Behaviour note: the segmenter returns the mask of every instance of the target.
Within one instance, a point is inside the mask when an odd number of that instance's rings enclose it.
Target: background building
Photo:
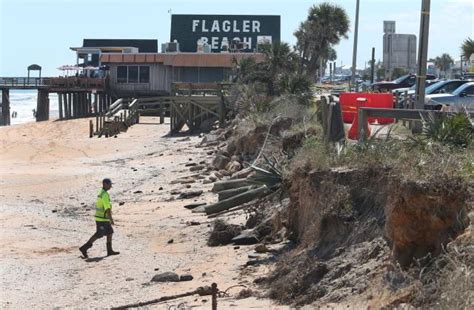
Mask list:
[[[383,64],[385,71],[385,78],[390,80],[393,70],[397,68],[405,70],[412,73],[416,71],[416,35],[408,34],[397,34],[395,21],[384,21],[383,51]]]

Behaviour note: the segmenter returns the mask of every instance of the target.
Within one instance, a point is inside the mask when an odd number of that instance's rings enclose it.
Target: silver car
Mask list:
[[[474,82],[469,82],[462,85],[450,94],[445,93],[443,94],[434,94],[426,96],[425,109],[440,110],[444,106],[450,107],[450,110],[459,110],[463,107],[470,111],[474,111]]]

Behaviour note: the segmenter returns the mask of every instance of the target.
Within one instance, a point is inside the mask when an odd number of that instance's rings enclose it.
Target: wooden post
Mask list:
[[[218,111],[219,117],[219,127],[224,127],[225,123],[225,108],[224,99],[222,95],[221,100],[219,103]]]
[[[92,138],[94,134],[94,127],[93,122],[91,119],[89,122],[89,137]]]
[[[36,117],[36,121],[45,121],[49,119],[49,95],[48,91],[38,89],[37,102]]]
[[[59,119],[62,120],[63,118],[63,108],[62,97],[62,93],[58,93],[58,103],[59,115]]]
[[[2,113],[0,121],[0,126],[7,126],[11,124],[10,105],[9,89],[2,89]]]
[[[94,97],[93,107],[94,113],[96,116],[98,113],[98,96],[96,92],[93,97]]]
[[[71,92],[67,93],[67,97],[68,113],[67,117],[68,119],[72,118],[72,101],[73,97]]]
[[[72,106],[71,113],[71,118],[76,118],[77,116],[77,94],[75,93],[71,93],[71,102]]]
[[[165,120],[164,121],[165,115],[165,105],[163,101],[160,101],[160,124],[163,124]]]
[[[217,293],[218,291],[216,282],[211,284],[212,294],[212,310],[217,310]]]

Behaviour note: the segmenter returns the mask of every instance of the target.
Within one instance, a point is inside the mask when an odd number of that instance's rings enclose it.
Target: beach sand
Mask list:
[[[0,305],[2,309],[70,307],[79,308],[119,306],[192,291],[198,287],[216,282],[221,290],[236,285],[244,285],[255,290],[252,281],[270,267],[244,267],[250,253],[254,253],[254,246],[242,246],[235,250],[233,246],[208,247],[206,243],[212,221],[201,214],[192,213],[182,206],[196,202],[214,202],[217,198],[209,191],[213,184],[202,184],[201,180],[191,184],[189,190],[204,189],[204,194],[194,199],[176,200],[170,192],[174,190],[187,190],[183,184],[169,184],[175,179],[193,174],[185,164],[189,162],[210,161],[206,148],[195,148],[201,139],[195,135],[186,140],[181,137],[166,137],[169,127],[168,123],[160,125],[157,118],[142,118],[142,123],[134,126],[116,138],[88,138],[88,119],[32,123],[0,128],[0,199],[1,203],[0,222],[0,268],[1,290]],[[106,257],[105,238],[98,240],[89,251],[90,260],[81,259],[78,249],[95,231],[94,213],[95,209],[95,198],[104,177],[112,178],[114,186],[110,192],[115,220],[114,249],[121,252],[119,256]],[[254,298],[236,299],[236,295],[243,287],[229,289],[230,297],[219,298],[219,309],[288,309],[274,304],[271,300]],[[194,296],[149,306],[154,309],[168,309],[183,302],[188,308],[211,309],[211,296]],[[155,283],[149,282],[155,274],[168,271],[191,275],[195,278],[189,282]],[[244,223],[245,218],[236,216],[231,220]],[[198,221],[200,225],[189,225],[188,221]]]

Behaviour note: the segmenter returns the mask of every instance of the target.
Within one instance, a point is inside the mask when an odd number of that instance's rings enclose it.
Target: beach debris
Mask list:
[[[170,241],[169,239],[167,243],[170,244],[174,243],[174,239],[170,239]]]
[[[250,289],[244,288],[246,289],[243,289],[237,294],[236,299],[245,299],[253,296],[254,292]]]
[[[190,204],[184,205],[184,208],[189,209],[191,210],[196,208],[202,206],[206,205],[206,203],[194,203]]]
[[[215,169],[220,170],[225,168],[226,166],[231,160],[229,157],[221,153],[218,153],[214,158],[212,162],[212,165]]]
[[[189,221],[185,223],[189,226],[196,226],[201,225],[201,223],[196,221]]]
[[[190,167],[197,166],[197,163],[192,163],[194,162],[190,163],[186,163],[185,166],[186,167]]]
[[[215,183],[212,189],[212,192],[218,192],[230,189],[233,189],[247,186],[252,185],[246,178],[241,178],[243,179],[239,179],[220,181]]]
[[[226,166],[226,170],[230,173],[233,174],[241,170],[242,170],[242,164],[238,161],[232,161]]]
[[[144,192],[140,190],[139,190],[135,191],[134,190],[133,194],[140,194]]]
[[[205,211],[207,215],[216,213],[236,207],[253,200],[264,196],[270,192],[266,185],[264,185],[257,188],[249,190],[213,204],[205,207]]]
[[[119,201],[119,206],[121,206],[125,204],[125,202],[121,201],[120,203]]]
[[[228,223],[220,219],[214,221],[213,225],[213,229],[209,237],[207,245],[211,246],[215,246],[224,245],[232,243],[232,239],[240,234],[242,230],[241,226],[232,224],[228,224]]]
[[[150,280],[153,282],[179,282],[180,280],[180,279],[179,275],[173,272],[165,272],[163,273],[157,274]]]
[[[252,186],[246,186],[234,188],[229,189],[218,192],[218,200],[221,201],[232,197],[245,192],[249,191],[249,190],[257,188],[256,184]]]
[[[255,251],[258,253],[268,253],[270,251],[265,244],[259,244],[255,247]]]
[[[159,187],[159,190],[163,190],[163,187]]]
[[[204,165],[197,165],[190,168],[190,170],[191,172],[203,170],[206,168]]]
[[[179,281],[192,281],[194,279],[192,275],[186,274],[185,275],[181,275],[179,278]]]
[[[142,307],[162,302],[180,298],[195,295],[204,296],[208,296],[212,295],[215,296],[218,291],[217,287],[215,284],[214,287],[208,286],[199,287],[195,290],[188,292],[175,295],[165,296],[155,299],[143,302],[141,302],[110,308],[112,310],[124,310],[126,309]]]
[[[245,230],[243,231],[237,236],[232,239],[232,242],[237,245],[249,245],[259,243],[258,234],[256,231],[252,229],[253,230]]]
[[[198,191],[193,191],[183,192],[179,195],[178,199],[188,199],[194,197],[196,197],[202,195],[203,191],[201,190],[196,190]]]

